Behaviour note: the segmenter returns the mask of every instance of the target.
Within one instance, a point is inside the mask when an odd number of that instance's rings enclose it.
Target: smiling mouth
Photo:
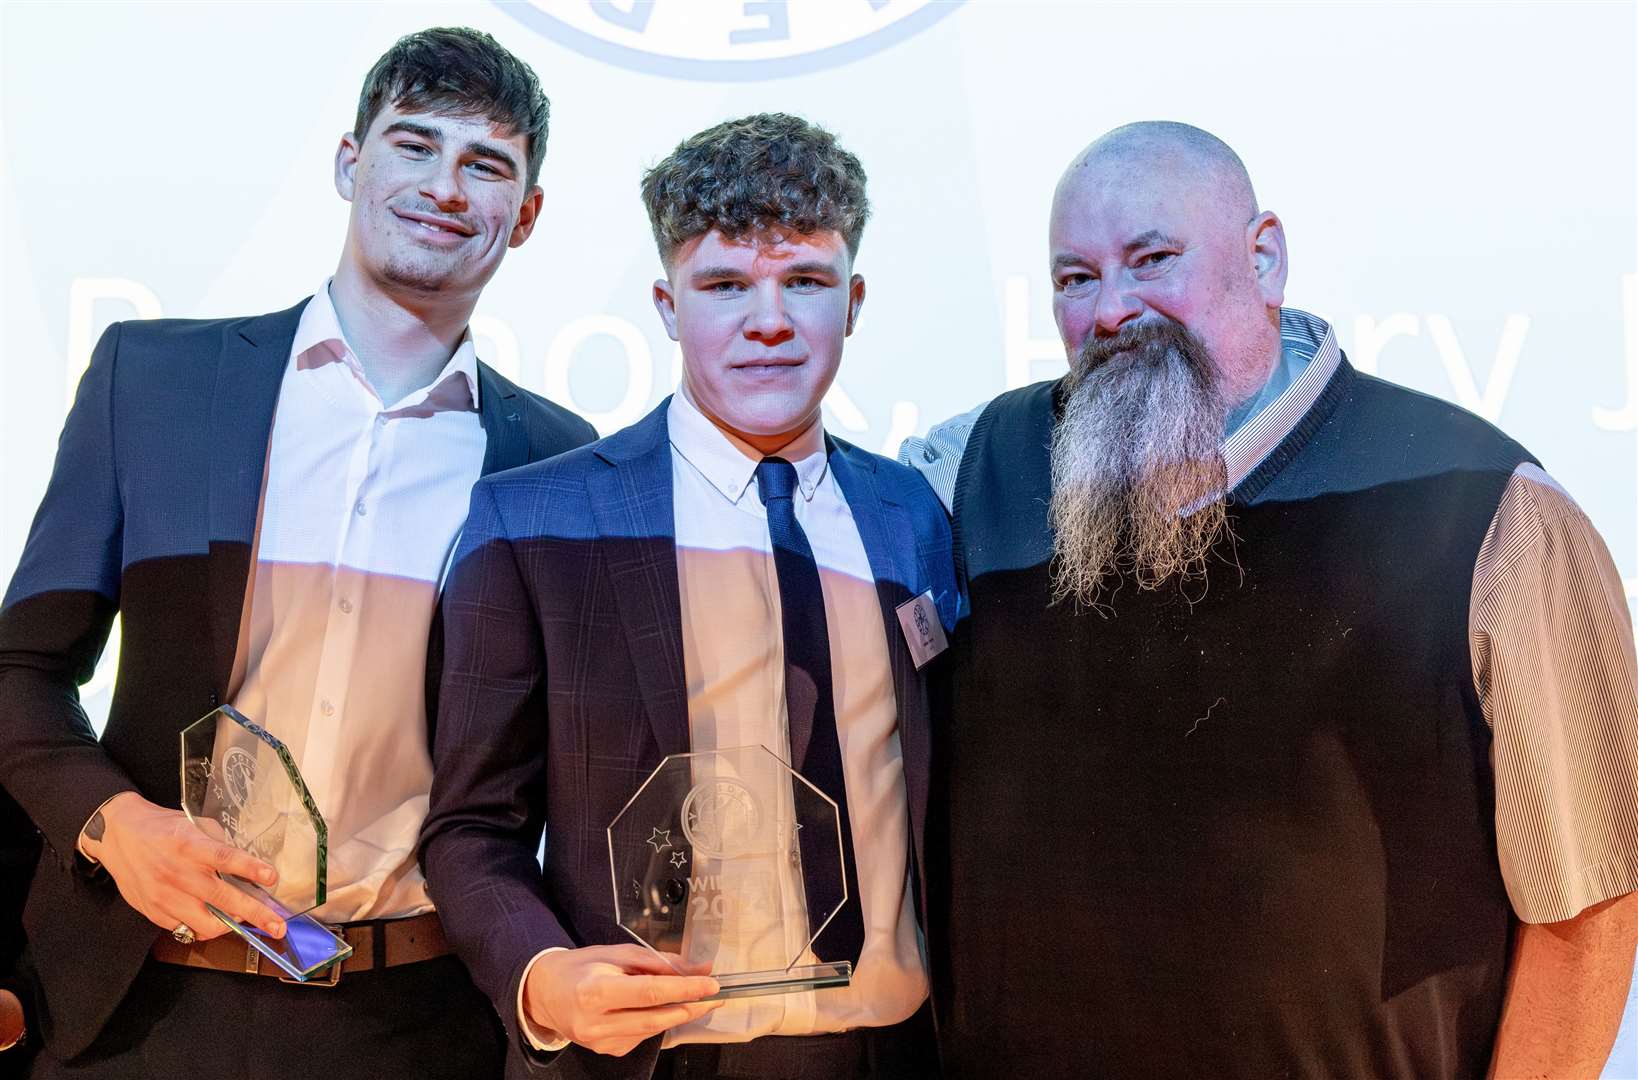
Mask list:
[[[453,221],[447,221],[421,215],[413,215],[394,211],[395,215],[416,230],[437,236],[453,236],[465,238],[473,235],[472,231]]]

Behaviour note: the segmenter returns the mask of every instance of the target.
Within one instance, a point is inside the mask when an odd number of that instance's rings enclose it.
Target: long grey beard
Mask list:
[[[1184,581],[1205,576],[1207,555],[1226,528],[1226,468],[1220,450],[1226,411],[1216,384],[1215,370],[1202,343],[1179,324],[1169,320],[1130,328],[1111,338],[1089,339],[1075,363],[1072,385],[1052,437],[1050,521],[1055,532],[1051,576],[1054,603],[1070,598],[1085,606],[1096,606],[1105,584],[1129,574],[1142,589],[1156,589],[1175,576]]]

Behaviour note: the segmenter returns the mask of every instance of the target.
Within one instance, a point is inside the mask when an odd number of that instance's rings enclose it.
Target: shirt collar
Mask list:
[[[368,386],[368,381],[354,352],[346,340],[330,294],[331,279],[327,279],[303,310],[297,326],[291,349],[292,362],[298,370],[309,370],[335,361],[345,364],[361,382]],[[392,410],[411,408],[427,403],[438,409],[455,409],[459,411],[477,411],[479,407],[479,385],[475,345],[469,328],[464,330],[457,348],[447,363],[427,386],[410,394],[401,402],[389,403]],[[443,387],[446,382],[456,376],[463,380],[471,402],[460,400]]]
[[[672,397],[667,413],[668,434],[673,450],[692,466],[731,503],[737,504],[755,479],[755,470],[765,455],[744,441],[718,427],[679,389]],[[822,422],[816,419],[810,426],[773,454],[791,462],[796,470],[798,487],[805,501],[812,499],[828,468]]]
[[[1296,426],[1311,409],[1343,359],[1331,325],[1317,316],[1292,308],[1280,308],[1282,356],[1273,373],[1289,379],[1289,384],[1270,400],[1260,392],[1258,409],[1239,423],[1221,446],[1230,491],[1239,485]]]

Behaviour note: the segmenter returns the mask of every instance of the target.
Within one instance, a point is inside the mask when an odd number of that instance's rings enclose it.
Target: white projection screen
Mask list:
[[[825,415],[832,432],[890,454],[902,439],[1013,386],[1056,375],[1066,366],[1050,315],[1045,222],[1052,187],[1072,154],[1104,130],[1139,118],[1184,120],[1220,135],[1244,157],[1262,205],[1282,215],[1290,245],[1289,303],[1330,319],[1355,366],[1475,410],[1524,443],[1592,516],[1633,594],[1638,593],[1638,14],[1633,3],[1051,3],[903,0],[536,0],[506,4],[7,3],[3,9],[3,356],[0,360],[0,582],[10,578],[44,487],[70,393],[101,330],[117,319],[251,314],[283,308],[316,289],[336,263],[348,210],[332,186],[331,159],[369,65],[400,34],[430,25],[464,24],[487,30],[535,66],[553,103],[542,219],[531,241],[508,256],[472,322],[482,356],[522,383],[573,407],[606,433],[640,417],[674,387],[679,363],[648,298],[659,265],[638,195],[639,174],[687,135],[723,119],[766,109],[797,113],[833,129],[866,165],[874,211],[857,264],[869,294]],[[1638,1076],[1638,1026],[1630,1017],[1607,1075]],[[99,724],[111,690],[115,639],[84,699]]]

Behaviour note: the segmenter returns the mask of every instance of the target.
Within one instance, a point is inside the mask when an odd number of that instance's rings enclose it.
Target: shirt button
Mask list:
[[[328,717],[333,715],[334,711],[334,705],[327,699],[320,702],[320,711],[323,716]]]
[[[360,499],[355,503],[354,512],[359,516],[365,516],[367,513],[367,509],[364,500]]]
[[[353,605],[350,599],[342,598],[339,602],[339,607],[342,612],[350,614],[353,609]]]

